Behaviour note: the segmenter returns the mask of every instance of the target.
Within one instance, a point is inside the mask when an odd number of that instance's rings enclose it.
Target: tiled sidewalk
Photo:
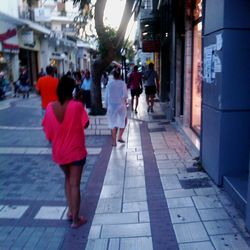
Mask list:
[[[158,102],[155,114],[147,114],[142,108],[146,103],[141,103],[138,116],[131,115],[127,129],[126,144],[113,149],[109,162],[98,204],[88,238],[87,249],[171,249],[250,249],[248,244],[249,234],[245,231],[242,217],[225,192],[213,184],[205,172],[200,172],[193,164],[198,152],[188,145],[178,131],[163,118]]]
[[[54,249],[121,250],[130,249],[134,250],[189,249],[239,249],[243,250],[248,249],[249,234],[244,230],[244,221],[238,211],[223,190],[215,186],[205,172],[198,171],[193,165],[193,158],[197,156],[197,151],[191,147],[173,125],[167,121],[157,102],[154,115],[146,113],[144,97],[140,97],[139,115],[129,114],[129,121],[124,137],[126,143],[112,148],[105,117],[97,117],[91,118],[92,125],[88,134],[89,157],[87,167],[82,182],[83,197],[81,207],[81,212],[88,217],[88,223],[77,230],[69,229],[69,223],[65,218],[66,209],[63,191],[63,177],[58,178],[58,172],[55,168],[51,169],[50,152],[47,145],[40,138],[39,122],[31,120],[27,121],[35,126],[27,133],[33,133],[38,142],[33,142],[36,146],[32,148],[25,129],[18,129],[26,124],[14,124],[10,126],[0,119],[0,163],[5,169],[0,168],[1,185],[4,191],[0,193],[0,249]],[[12,130],[15,135],[10,141],[1,134]],[[30,106],[22,102],[16,108],[27,108]],[[0,112],[4,112],[8,103],[3,105],[2,110],[0,102]],[[50,171],[47,177],[45,171]],[[23,166],[22,161],[27,162]],[[9,177],[13,173],[17,175]]]

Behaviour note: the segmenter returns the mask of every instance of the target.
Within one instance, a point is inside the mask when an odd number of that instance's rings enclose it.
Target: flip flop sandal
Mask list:
[[[71,228],[76,229],[83,225],[87,223],[87,219],[85,217],[81,216],[78,220],[78,222],[77,223],[73,223],[71,224]]]

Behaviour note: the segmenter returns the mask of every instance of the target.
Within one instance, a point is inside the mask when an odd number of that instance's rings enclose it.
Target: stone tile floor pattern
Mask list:
[[[193,166],[193,158],[197,156],[194,150],[187,146],[186,142],[170,123],[162,120],[166,117],[161,114],[160,107],[156,105],[155,112],[160,115],[151,116],[144,111],[141,102],[138,116],[132,113],[124,136],[126,144],[121,144],[112,150],[95,214],[91,223],[85,249],[91,250],[104,249],[145,249],[149,250],[156,249],[154,240],[155,230],[150,224],[152,217],[152,207],[148,206],[147,195],[147,185],[145,181],[144,158],[142,152],[140,128],[143,120],[148,122],[148,131],[152,144],[152,149],[160,176],[160,181],[174,232],[179,249],[249,249],[249,234],[245,231],[242,217],[225,192],[210,182],[206,173],[197,171]],[[41,130],[34,128],[39,126],[39,116],[31,106],[22,100],[15,102],[14,109],[21,115],[30,108],[32,119],[16,124],[21,117],[14,122],[8,111],[8,105],[0,107],[1,116],[0,123],[1,134],[0,139],[0,179],[1,183],[0,202],[0,222],[5,223],[0,226],[0,249],[61,249],[64,237],[69,233],[68,225],[65,214],[67,210],[63,190],[63,176],[51,160],[47,149],[42,155],[39,150],[48,148],[46,141],[42,139]],[[86,192],[89,177],[95,169],[98,155],[106,139],[106,136],[98,136],[87,141],[87,145],[93,150],[89,156],[82,182],[82,191]],[[31,211],[32,219],[38,223],[33,226],[25,226],[26,213]],[[19,126],[33,126],[34,130],[29,131],[15,129]],[[37,104],[37,99],[31,98],[30,103]],[[168,249],[168,242],[166,241],[162,249]],[[24,221],[22,225],[16,225],[15,221]],[[28,137],[32,131],[33,135],[33,141]],[[14,133],[8,127],[12,126]],[[9,155],[12,149],[11,158]]]

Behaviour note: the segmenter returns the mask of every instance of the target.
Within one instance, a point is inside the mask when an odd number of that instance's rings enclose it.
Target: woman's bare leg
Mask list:
[[[119,128],[118,141],[121,141],[119,142],[123,141],[122,137],[127,124],[127,116],[125,119],[125,127],[123,128]]]
[[[131,109],[133,112],[134,108],[133,110],[134,101],[134,97],[131,97]]]
[[[113,128],[111,131],[113,143],[113,146],[116,146],[116,140],[117,132],[117,128]]]
[[[73,224],[76,224],[76,226],[79,222],[80,217],[79,216],[80,202],[81,198],[80,191],[80,183],[83,167],[84,166],[77,166],[71,165],[70,168],[70,190],[71,208]]]
[[[72,215],[71,201],[70,194],[70,177],[69,166],[60,166],[60,167],[64,173],[65,177],[65,195],[67,200],[68,208],[68,217]]]
[[[137,114],[138,101],[139,97],[138,96],[134,97],[136,98],[135,103],[135,111]]]

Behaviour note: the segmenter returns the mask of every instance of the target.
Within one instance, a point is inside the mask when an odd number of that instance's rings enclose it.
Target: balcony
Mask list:
[[[25,10],[19,11],[19,18],[24,19],[30,20],[31,21],[35,21],[35,17],[34,10],[30,8],[27,10]]]

